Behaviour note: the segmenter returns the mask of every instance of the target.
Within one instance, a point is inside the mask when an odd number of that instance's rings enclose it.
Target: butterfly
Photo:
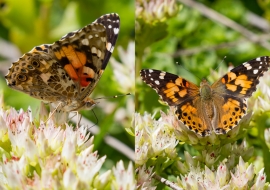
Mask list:
[[[117,14],[113,13],[104,15],[97,19],[92,23],[76,31],[70,32],[57,41],[52,44],[45,44],[35,47],[29,52],[25,54],[17,61],[12,64],[7,75],[5,76],[8,86],[16,90],[21,91],[35,98],[51,103],[60,109],[67,112],[72,111],[77,111],[83,109],[91,109],[96,104],[95,101],[88,97],[91,94],[103,73],[107,65],[114,48],[119,33],[120,19]]]
[[[202,136],[209,136],[213,130],[217,134],[225,134],[239,124],[239,122],[247,112],[247,100],[256,90],[256,86],[259,82],[260,78],[266,70],[267,71],[270,65],[270,58],[267,56],[263,56],[246,62],[236,67],[222,77],[211,85],[204,79],[201,81],[200,86],[194,84],[179,76],[167,72],[151,69],[144,69],[139,72],[143,81],[157,92],[163,101],[169,105],[175,107],[175,115],[180,121],[192,131]]]

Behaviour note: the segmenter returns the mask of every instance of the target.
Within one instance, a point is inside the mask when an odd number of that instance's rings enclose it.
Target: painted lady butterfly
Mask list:
[[[48,102],[53,103],[54,107],[59,105],[59,109],[65,111],[73,111],[83,109],[91,109],[96,103],[88,97],[92,92],[106,67],[112,53],[119,33],[120,19],[116,13],[108,14],[102,16],[92,23],[79,30],[67,34],[53,44],[46,44],[35,47],[29,52],[23,55],[18,61],[14,62],[9,70],[9,73],[5,76],[7,83],[10,87],[28,94],[33,97]]]
[[[189,129],[202,136],[206,136],[210,135],[212,130],[217,134],[225,134],[236,126],[247,111],[247,107],[246,98],[250,97],[255,90],[256,92],[256,86],[259,82],[259,78],[267,71],[270,65],[270,59],[268,56],[264,56],[248,61],[233,69],[213,84],[211,86],[205,79],[200,83],[200,87],[176,75],[162,71],[150,69],[143,69],[140,74],[143,81],[155,90],[163,100],[165,102],[170,106],[174,106],[177,118],[185,124]]]

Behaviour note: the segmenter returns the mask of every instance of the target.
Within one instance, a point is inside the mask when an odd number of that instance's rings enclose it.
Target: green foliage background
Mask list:
[[[25,1],[15,0],[0,0],[0,37],[18,47],[22,55],[30,50],[35,46],[43,44],[50,44],[59,39],[67,33],[79,29],[92,22],[97,18],[104,14],[111,13],[118,13],[121,20],[120,32],[115,50],[112,56],[119,60],[117,50],[117,46],[121,46],[126,50],[127,46],[130,41],[134,41],[134,2],[130,0],[108,1],[110,0],[59,0],[55,1],[51,0],[29,0]],[[93,115],[92,111],[83,111],[83,115],[90,119],[94,123],[98,122],[98,126],[100,126],[100,134],[95,135],[95,148],[100,156],[107,155],[106,166],[109,168],[121,159],[127,162],[129,159],[109,146],[104,143],[103,139],[105,134],[110,134],[127,145],[132,149],[134,145],[134,139],[126,133],[121,123],[114,121],[114,113],[106,114],[106,110],[102,110],[97,106],[94,110],[97,118]],[[14,107],[17,109],[23,108],[25,111],[30,104],[34,114],[39,107],[40,101],[33,98],[23,93],[18,92],[8,88],[4,79],[4,75],[8,72],[1,69],[0,88],[4,93],[4,101],[6,105]],[[117,90],[122,87],[113,79],[113,72],[112,67],[109,63],[99,83],[91,96],[93,98],[113,96],[121,93]],[[126,107],[126,97],[107,101],[112,101],[116,103],[117,107],[114,112],[119,108]],[[131,118],[127,118],[127,123],[131,123]],[[14,57],[14,62],[20,57]],[[6,60],[3,56],[0,60]],[[10,66],[12,61],[11,61],[7,68]],[[2,68],[5,66],[3,62]]]
[[[137,77],[139,69],[148,68],[162,70],[179,75],[199,85],[200,80],[205,77],[206,78],[210,76],[210,70],[219,67],[224,67],[230,64],[236,66],[254,58],[270,54],[268,50],[246,39],[239,33],[215,21],[208,19],[194,9],[185,6],[184,5],[177,15],[162,22],[156,24],[157,28],[162,28],[165,37],[160,40],[154,34],[161,36],[158,32],[153,32],[149,35],[147,40],[153,42],[144,47],[145,44],[138,43],[146,40],[144,35],[136,35],[136,56]],[[225,1],[212,1],[202,0],[200,2],[240,24],[259,35],[262,31],[249,23],[246,16],[247,12],[252,12],[259,16],[266,17],[270,9],[264,10],[261,8],[259,2],[253,1],[235,1],[231,0]],[[140,112],[158,110],[165,107],[158,103],[158,97],[154,91],[146,85],[142,84],[141,80],[138,80],[137,90],[138,94],[138,100],[136,110]],[[188,54],[180,50],[196,50]],[[142,34],[147,29],[148,26],[142,30]],[[221,44],[225,45],[221,48],[217,48]],[[222,62],[225,56],[227,58]],[[233,45],[229,44],[235,42]],[[181,7],[181,3],[178,3]]]
[[[225,69],[230,65],[237,66],[249,60],[262,56],[270,56],[269,50],[245,37],[240,33],[216,21],[207,18],[194,8],[185,5],[178,1],[179,10],[177,14],[170,18],[166,16],[158,22],[147,23],[145,20],[136,15],[136,21],[140,27],[136,32],[136,107],[136,111],[142,114],[146,111],[155,115],[156,119],[160,117],[160,110],[167,111],[168,107],[159,103],[159,97],[154,90],[142,82],[139,76],[139,71],[144,68],[161,70],[176,74],[198,85],[202,78],[207,78],[210,83],[214,82],[214,78],[210,73],[211,69],[215,69],[220,66]],[[257,27],[250,22],[248,15],[251,13],[261,17],[269,26],[270,14],[270,1],[262,1],[228,0],[224,1],[212,0],[199,0],[198,2],[232,20],[247,29],[258,35],[258,39],[263,34],[269,34],[269,29],[263,30]],[[269,150],[266,148],[263,133],[264,129],[270,127],[268,120],[269,113],[268,113],[260,119],[260,123],[245,135],[249,144],[255,147],[254,157],[249,161],[254,161],[262,156],[267,160],[264,161],[265,171],[269,182],[270,171],[268,166]],[[193,155],[197,152],[186,144],[179,152],[182,158],[184,150],[189,152]],[[222,60],[226,55],[226,60]],[[240,138],[239,142],[243,141]]]

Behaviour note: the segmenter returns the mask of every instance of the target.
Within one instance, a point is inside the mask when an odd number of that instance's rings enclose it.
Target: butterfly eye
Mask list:
[[[32,60],[32,65],[36,68],[37,68],[41,65],[40,64],[38,61],[34,60],[33,62]]]
[[[96,103],[91,101],[92,102],[89,101],[85,103],[84,108],[87,110],[89,110],[94,109],[92,108],[96,106]]]
[[[27,80],[27,76],[25,75],[19,74],[17,77],[18,80],[23,82]]]

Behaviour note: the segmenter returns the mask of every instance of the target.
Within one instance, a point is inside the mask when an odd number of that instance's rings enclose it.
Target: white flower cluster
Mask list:
[[[30,108],[27,113],[22,110],[18,112],[14,109],[5,110],[1,107],[0,112],[0,129],[1,149],[0,176],[0,189],[102,189],[106,188],[115,189],[135,189],[134,170],[131,162],[126,171],[122,160],[111,170],[100,173],[103,164],[106,160],[106,156],[99,158],[97,151],[93,151],[93,136],[91,137],[86,127],[80,127],[75,130],[70,126],[66,124],[65,128],[56,127],[51,119],[46,124],[42,123],[40,126],[36,126],[31,118],[32,117]]]

